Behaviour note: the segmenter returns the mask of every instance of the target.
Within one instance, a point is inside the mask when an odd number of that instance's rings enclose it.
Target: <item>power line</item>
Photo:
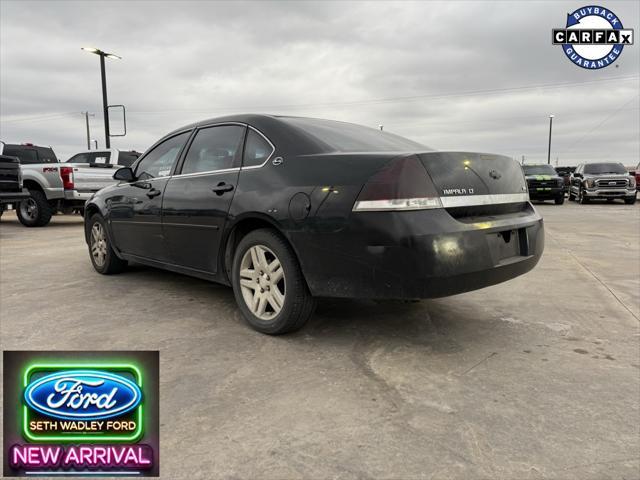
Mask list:
[[[12,119],[6,120],[0,119],[0,122],[5,123],[15,123],[35,121],[54,119],[57,118],[70,115],[76,115],[81,112],[60,112],[58,113],[53,113],[45,115],[39,115],[27,117],[21,117],[16,119]]]
[[[596,125],[583,134],[579,139],[572,143],[569,147],[564,150],[567,151],[571,151],[572,148],[583,140],[593,132],[624,109],[628,105],[639,98],[640,95],[636,95],[636,96],[632,98],[620,106],[620,107],[613,111],[602,120]]]
[[[391,97],[382,98],[358,101],[297,104],[265,105],[259,106],[224,106],[213,109],[180,109],[164,110],[142,111],[130,111],[129,114],[159,114],[180,112],[191,113],[205,113],[214,111],[243,109],[244,110],[255,110],[260,111],[280,109],[288,109],[316,107],[353,106],[399,102],[427,99],[438,99],[469,96],[485,95],[514,92],[535,89],[561,88],[575,86],[580,86],[613,81],[636,80],[640,78],[637,74],[633,76],[628,76],[610,77],[579,82],[568,82],[556,83],[536,84],[520,86],[446,93],[436,94],[426,94],[413,96]]]

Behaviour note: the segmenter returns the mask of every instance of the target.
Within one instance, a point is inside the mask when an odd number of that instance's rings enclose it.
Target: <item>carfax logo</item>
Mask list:
[[[609,9],[599,6],[586,6],[567,14],[566,27],[562,29],[553,29],[553,45],[561,45],[568,59],[580,67],[587,69],[600,69],[615,63],[622,52],[624,46],[633,44],[634,29],[625,29],[619,17]]]
[[[158,476],[158,405],[157,400],[158,378],[158,352],[120,352],[115,356],[106,352],[63,352],[44,355],[37,352],[4,352],[4,412],[5,476],[56,474],[61,475],[95,474],[149,476]],[[19,414],[12,416],[8,413],[15,409]]]

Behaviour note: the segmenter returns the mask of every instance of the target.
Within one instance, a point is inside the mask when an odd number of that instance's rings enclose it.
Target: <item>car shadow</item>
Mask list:
[[[347,299],[335,298],[317,298],[317,307],[311,319],[301,330],[278,337],[279,341],[297,344],[306,344],[311,340],[315,345],[348,343],[367,344],[382,342],[387,346],[400,345],[410,345],[426,347],[435,352],[451,353],[462,350],[462,344],[473,341],[480,330],[492,330],[499,326],[494,319],[477,312],[477,305],[461,296],[447,298],[415,301]],[[196,300],[200,303],[211,304],[213,312],[218,302],[231,306],[236,310],[235,319],[229,318],[228,322],[243,321],[242,315],[237,307],[232,287],[143,265],[132,263],[123,275],[132,276],[134,280],[154,284],[163,290],[170,290],[177,296]],[[250,335],[260,335],[245,324],[246,333]]]

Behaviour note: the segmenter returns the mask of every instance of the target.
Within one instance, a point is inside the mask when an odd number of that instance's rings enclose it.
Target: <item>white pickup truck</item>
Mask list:
[[[20,161],[23,184],[30,194],[29,198],[20,202],[16,208],[19,221],[24,225],[29,227],[44,226],[48,224],[52,215],[59,212],[64,213],[83,212],[85,201],[98,190],[114,183],[113,174],[118,168],[131,165],[138,157],[140,153],[123,151],[116,149],[98,150],[82,152],[73,156],[66,162],[60,163],[50,147],[41,147],[30,144],[5,144],[0,142],[0,154],[17,157]]]

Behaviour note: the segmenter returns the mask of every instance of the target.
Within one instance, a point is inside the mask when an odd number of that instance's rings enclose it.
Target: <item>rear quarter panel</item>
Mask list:
[[[21,169],[24,183],[28,187],[28,181],[34,182],[42,188],[48,200],[64,198],[64,191],[62,181],[59,172],[60,164],[54,163],[47,163],[45,164],[33,164],[21,165]]]

